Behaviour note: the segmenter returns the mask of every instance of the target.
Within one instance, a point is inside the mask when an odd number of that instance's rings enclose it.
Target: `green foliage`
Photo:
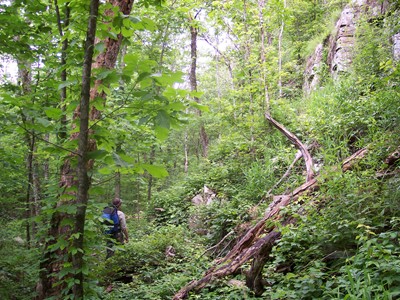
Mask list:
[[[3,299],[32,299],[35,295],[35,285],[37,281],[39,269],[38,265],[40,254],[37,248],[28,248],[27,243],[23,236],[20,235],[25,231],[26,222],[14,221],[9,218],[2,217],[0,218],[0,222],[2,229],[0,235],[0,297]]]
[[[399,197],[399,191],[390,182],[385,184],[368,176],[367,172],[360,171],[352,174],[330,173],[324,176],[325,182],[321,187],[320,196],[312,201],[312,206],[319,202],[325,203],[326,208],[320,211],[311,206],[306,209],[308,215],[300,216],[301,221],[297,227],[282,228],[283,237],[275,247],[273,252],[274,260],[272,264],[267,267],[267,277],[276,284],[269,290],[272,299],[286,298],[291,299],[365,299],[365,294],[372,299],[384,294],[387,300],[398,295],[398,277],[399,273],[397,254],[400,250],[397,240],[398,232],[398,218],[400,211],[393,201]],[[287,273],[272,273],[276,268],[286,267]],[[394,263],[391,268],[389,262]]]
[[[112,293],[104,295],[104,299],[117,299],[121,298],[144,299],[170,299],[177,289],[178,289],[186,282],[192,278],[200,275],[202,270],[207,262],[206,258],[201,256],[204,250],[196,237],[180,226],[167,226],[160,228],[155,228],[149,223],[143,224],[136,231],[132,231],[132,237],[128,244],[127,244],[111,258],[107,261],[102,272],[103,276],[103,280],[107,283],[111,279],[130,281],[127,283],[117,283]],[[169,249],[173,251],[173,256],[168,256],[164,253]]]
[[[210,263],[207,248],[217,243],[229,232],[238,230],[241,223],[251,224],[268,204],[265,195],[280,179],[294,159],[297,150],[274,128],[265,123],[265,83],[269,90],[271,114],[308,145],[316,143],[311,155],[320,164],[319,189],[312,196],[303,198],[281,212],[296,216],[298,224],[281,228],[282,237],[273,249],[272,258],[265,267],[264,275],[271,285],[263,295],[265,299],[392,299],[399,298],[399,194],[398,163],[391,167],[388,178],[378,178],[377,173],[387,167],[382,161],[400,144],[399,117],[399,63],[392,60],[390,37],[399,30],[398,12],[392,11],[384,17],[360,21],[352,72],[334,81],[327,77],[327,65],[321,69],[323,87],[302,100],[303,61],[331,31],[340,10],[347,1],[286,1],[270,0],[261,8],[261,2],[215,1],[200,9],[205,4],[143,0],[136,4],[130,16],[105,14],[111,5],[103,3],[97,38],[124,36],[123,53],[115,70],[99,69],[93,71],[93,79],[102,79],[99,89],[107,95],[106,101],[99,97],[91,103],[103,116],[90,124],[98,149],[87,156],[96,162],[91,172],[92,184],[86,218],[84,249],[76,249],[71,244],[80,234],[58,239],[48,248],[67,250],[66,257],[84,250],[85,299],[170,299],[176,291],[191,280],[200,278]],[[69,156],[77,147],[76,140],[61,140],[61,133],[71,134],[79,131],[79,123],[71,120],[79,101],[80,94],[83,30],[87,16],[87,2],[69,1],[71,11],[70,24],[60,37],[54,7],[40,1],[13,1],[0,4],[0,38],[8,42],[0,45],[0,54],[11,56],[27,67],[33,66],[29,91],[9,82],[0,87],[0,118],[2,135],[0,139],[0,212],[2,228],[0,250],[0,298],[32,299],[37,281],[39,254],[35,248],[28,249],[17,241],[28,223],[36,227],[34,240],[47,237],[48,224],[53,214],[68,214],[61,225],[74,226],[73,188],[62,192],[59,186],[59,166]],[[97,220],[103,205],[114,197],[116,175],[119,175],[131,238],[128,244],[118,247],[115,256],[105,262],[105,240]],[[196,22],[202,37],[217,46],[211,50],[199,43],[198,64],[206,62],[207,66],[198,68],[198,92],[184,91],[184,71],[190,63],[187,52],[188,14],[198,9],[202,15]],[[32,219],[25,219],[28,175],[25,166],[33,136],[35,140],[34,150],[35,174],[41,181],[39,193],[40,214]],[[199,294],[191,294],[189,299],[254,299],[247,287],[221,281],[209,286]],[[299,161],[285,180],[271,192],[275,195],[286,193],[304,182],[303,164]],[[368,155],[346,174],[338,170],[342,160],[364,146],[368,148]],[[204,189],[205,185],[217,193],[213,205],[193,207],[190,200]],[[208,158],[201,158],[198,130],[203,124],[210,140]],[[72,285],[70,274],[76,272],[66,261],[61,271],[54,275]],[[67,64],[60,66],[60,53],[63,39],[68,39]],[[224,255],[236,237],[231,236],[211,256]],[[197,235],[185,226],[195,217],[204,236]],[[59,95],[62,88],[67,88],[67,98],[61,104]],[[104,51],[105,44],[100,43],[95,46],[96,56]],[[65,1],[59,1],[60,17],[64,17]],[[282,79],[283,97],[279,99],[278,77]],[[261,28],[265,31],[267,39],[261,49]],[[62,69],[67,69],[67,81],[59,80]],[[115,288],[110,294],[103,291],[110,283]],[[173,256],[165,256],[168,246],[175,250]],[[183,165],[186,158],[190,162],[186,174]],[[243,275],[237,275],[236,280],[244,281]],[[190,101],[197,96],[202,103]],[[283,62],[278,70],[279,54]],[[256,211],[251,208],[263,201]],[[66,118],[67,126],[60,124]]]

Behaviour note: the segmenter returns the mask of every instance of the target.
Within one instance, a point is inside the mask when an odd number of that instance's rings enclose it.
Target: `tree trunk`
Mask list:
[[[67,61],[67,51],[69,44],[68,38],[64,38],[64,29],[66,30],[68,29],[70,18],[70,10],[68,1],[65,4],[65,12],[63,21],[61,20],[61,16],[57,0],[55,0],[55,6],[57,18],[57,24],[59,32],[61,38],[63,38],[61,53],[61,57],[60,64],[62,69],[61,74],[61,82],[67,82],[67,71],[66,67]],[[59,137],[62,141],[66,140],[67,136],[67,119],[65,113],[61,116],[61,128],[59,133]],[[61,106],[64,113],[66,108],[65,103],[67,96],[67,87],[65,86],[61,88],[60,98]],[[63,28],[62,24],[64,24],[64,28]]]
[[[279,94],[279,98],[282,98],[283,94],[282,87],[282,43],[284,28],[285,23],[284,22],[284,16],[282,15],[281,27],[280,28],[278,39],[278,82]],[[286,0],[284,0],[284,4],[283,8],[286,9]]]
[[[76,201],[77,209],[75,216],[75,228],[73,232],[73,239],[72,262],[74,273],[74,284],[73,289],[74,299],[83,299],[84,292],[83,285],[83,266],[84,262],[83,258],[84,254],[83,250],[85,219],[88,200],[88,193],[90,182],[88,175],[88,170],[89,166],[87,157],[87,153],[92,150],[89,144],[89,122],[90,100],[90,87],[93,55],[99,4],[99,0],[91,0],[89,21],[85,46],[85,53],[83,67],[80,109],[79,117],[80,119],[80,124],[78,149],[79,157],[78,155],[77,175],[78,185]]]
[[[147,192],[147,199],[148,203],[151,203],[152,192],[153,180],[154,180],[152,175],[149,173],[148,183]],[[153,165],[154,164],[155,156],[155,149],[154,145],[153,145],[150,152],[149,164]]]
[[[251,267],[249,271],[246,276],[246,284],[249,289],[253,291],[256,296],[261,296],[265,290],[262,276],[262,272],[265,264],[269,258],[269,255],[276,240],[280,238],[281,235],[280,232],[272,231],[264,237],[259,249],[256,254],[251,264]]]
[[[30,221],[32,214],[31,215],[32,207],[33,189],[34,183],[33,179],[34,165],[34,153],[36,142],[35,135],[27,132],[25,136],[25,141],[28,147],[28,153],[26,158],[27,176],[27,186],[25,203],[26,231],[26,237],[28,249],[30,246],[32,237],[31,234],[32,234],[31,221]],[[31,71],[31,64],[25,61],[18,61],[18,80],[21,85],[21,91],[22,95],[29,95],[31,91],[31,82],[32,78]],[[35,120],[28,120],[26,116],[22,112],[22,121],[26,124],[28,121],[33,123]]]
[[[190,25],[191,41],[191,65],[189,78],[191,89],[191,91],[197,91],[197,77],[196,73],[197,63],[197,42],[198,30],[195,25]],[[199,133],[202,150],[202,156],[207,158],[208,154],[208,143],[209,143],[207,134],[203,123],[201,121]],[[200,103],[200,99],[198,97],[194,97],[194,100],[198,103]],[[200,118],[202,114],[200,110],[197,110],[197,114]],[[195,18],[190,18],[190,21],[193,22]]]
[[[262,71],[261,69],[262,77],[262,84],[264,92],[264,99],[265,111],[269,112],[270,108],[270,101],[268,88],[267,81],[266,67],[265,42],[265,27],[264,22],[263,11],[265,8],[265,0],[258,0],[259,18],[261,41],[261,47],[260,51],[261,55],[261,65]]]
[[[289,140],[291,142],[300,150],[305,161],[306,169],[307,173],[306,178],[307,181],[310,181],[314,177],[313,164],[312,158],[307,149],[304,145],[296,136],[286,129],[283,125],[279,123],[275,120],[267,113],[265,113],[265,117],[269,122],[286,136]]]
[[[74,119],[80,119],[78,169],[72,166],[71,161],[75,157],[70,157],[66,159],[61,169],[60,185],[65,191],[61,196],[57,207],[66,205],[66,198],[69,205],[76,204],[77,210],[75,215],[68,214],[57,211],[53,214],[50,222],[49,237],[41,264],[40,280],[37,287],[38,299],[44,299],[52,296],[60,298],[63,293],[74,294],[74,299],[83,299],[83,276],[82,269],[84,253],[82,251],[85,216],[87,200],[87,192],[90,182],[86,172],[93,167],[93,161],[86,160],[85,153],[96,150],[96,141],[88,138],[92,130],[86,125],[89,119],[96,120],[100,118],[100,112],[94,107],[90,108],[88,99],[92,100],[99,96],[105,98],[105,92],[99,94],[97,90],[102,81],[96,80],[93,88],[88,90],[90,86],[90,70],[94,68],[114,69],[123,36],[119,34],[116,39],[106,38],[103,42],[106,50],[98,56],[93,64],[90,52],[93,53],[95,26],[97,15],[98,0],[92,0],[88,29],[83,77],[89,80],[83,79],[82,85],[81,104],[74,114]],[[133,4],[133,0],[124,1],[110,0],[110,4],[118,8],[123,15],[129,15]],[[59,279],[57,275],[63,267],[63,263],[72,263],[73,269],[67,277]],[[54,248],[59,240],[70,240],[71,234],[73,234],[72,246]],[[65,219],[74,219],[74,229],[64,224]],[[72,290],[68,289],[65,279],[74,280]],[[77,187],[78,192],[75,194],[67,191],[73,186]],[[105,14],[113,17],[113,12],[109,10]],[[71,139],[78,138],[77,134],[72,134]]]
[[[189,160],[189,151],[188,138],[188,134],[186,130],[185,129],[184,136],[184,172],[187,176],[188,173]]]

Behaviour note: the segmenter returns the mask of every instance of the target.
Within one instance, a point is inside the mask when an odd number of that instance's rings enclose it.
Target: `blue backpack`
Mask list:
[[[120,228],[120,224],[118,215],[118,211],[116,207],[105,207],[103,211],[102,216],[103,220],[103,224],[109,228],[104,232],[107,234],[114,234],[121,231]]]

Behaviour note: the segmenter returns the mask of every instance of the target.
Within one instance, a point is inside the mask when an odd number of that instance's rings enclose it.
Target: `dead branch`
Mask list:
[[[216,262],[205,274],[202,279],[192,281],[175,294],[173,300],[185,299],[190,291],[197,291],[201,289],[209,283],[219,278],[232,274],[240,267],[250,259],[255,258],[251,272],[247,277],[247,285],[258,293],[262,292],[262,286],[261,275],[262,269],[274,243],[280,237],[280,233],[278,229],[274,224],[277,215],[281,208],[287,206],[291,200],[295,200],[303,194],[314,189],[317,185],[317,181],[314,177],[312,158],[307,149],[297,137],[289,131],[281,124],[274,120],[267,112],[265,116],[268,121],[285,135],[300,151],[305,161],[307,173],[306,182],[289,194],[276,196],[268,207],[264,217],[254,226],[247,231],[247,232],[224,258]],[[288,218],[281,223],[285,224],[294,218]],[[270,226],[265,228],[267,220],[271,220]],[[259,238],[263,232],[267,234],[263,237]]]
[[[343,161],[342,166],[342,171],[345,172],[352,169],[361,159],[365,157],[368,152],[368,150],[367,148],[363,148],[357,151],[352,155]]]
[[[400,158],[400,146],[398,146],[396,150],[389,155],[385,160],[384,162],[389,166],[390,166],[396,163]]]
[[[305,183],[296,189],[289,195],[281,195],[277,201],[273,201],[269,206],[263,218],[245,234],[228,254],[222,259],[216,262],[210,269],[205,272],[205,276],[199,280],[192,281],[175,294],[173,300],[178,300],[185,299],[190,291],[199,291],[211,282],[223,277],[234,274],[242,265],[252,258],[260,254],[265,255],[280,236],[280,232],[273,223],[267,228],[265,228],[266,222],[268,220],[276,221],[275,217],[282,207],[287,206],[291,200],[295,201],[302,195],[307,192],[312,191],[317,187],[317,180],[315,178],[310,181]],[[286,224],[293,221],[292,217],[282,222]],[[262,232],[268,233],[264,237],[260,238]]]
[[[313,162],[311,156],[308,151],[304,144],[293,134],[289,131],[281,124],[279,123],[275,120],[267,113],[265,113],[265,118],[276,128],[280,131],[300,150],[305,161],[306,167],[307,172],[306,181],[310,181],[314,176],[313,166]]]
[[[272,201],[268,207],[263,218],[252,227],[247,232],[224,258],[216,262],[205,274],[201,279],[192,281],[175,294],[173,300],[178,300],[185,299],[190,291],[199,291],[211,282],[223,277],[234,274],[243,264],[253,259],[251,267],[246,277],[246,285],[254,291],[256,295],[261,295],[264,290],[262,279],[262,269],[269,257],[270,252],[275,242],[280,238],[281,234],[278,228],[274,224],[278,219],[280,210],[291,202],[296,201],[299,197],[312,192],[318,188],[318,176],[306,182],[289,194],[274,196]],[[367,153],[367,149],[361,149],[344,161],[343,165],[350,166],[346,168],[342,168],[344,172],[351,169],[355,162],[364,157]],[[280,222],[283,227],[296,221],[291,215]],[[262,236],[263,232],[266,235]]]
[[[217,248],[217,247],[225,241],[228,237],[234,233],[234,231],[231,231],[223,237],[217,244],[205,250],[203,254],[199,257],[201,257],[206,253],[209,251],[210,251]]]

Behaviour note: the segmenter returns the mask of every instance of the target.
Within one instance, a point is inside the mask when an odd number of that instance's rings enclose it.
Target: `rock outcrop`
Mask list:
[[[323,46],[324,45],[320,44],[316,47],[316,49],[314,53],[307,61],[305,73],[305,78],[303,86],[303,90],[308,94],[312,91],[316,89],[319,86],[320,78],[319,72],[322,62]]]
[[[334,32],[330,35],[325,49],[322,44],[318,45],[313,55],[307,60],[306,69],[304,75],[304,81],[303,88],[305,93],[308,94],[317,88],[320,80],[318,71],[323,63],[327,65],[331,74],[334,78],[348,71],[352,63],[357,23],[361,15],[366,15],[370,18],[378,17],[383,14],[388,10],[389,5],[388,1],[370,0],[354,0],[344,8],[336,24]],[[400,59],[400,34],[393,36],[394,53],[397,53],[397,59]],[[328,51],[327,61],[322,61],[323,51]]]
[[[393,50],[393,57],[395,61],[400,61],[400,32],[392,36]]]

